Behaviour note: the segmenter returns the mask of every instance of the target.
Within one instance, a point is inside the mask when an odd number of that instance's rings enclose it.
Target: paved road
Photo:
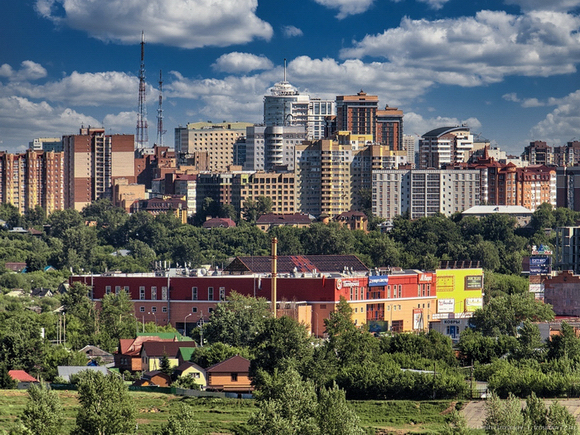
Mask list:
[[[467,404],[462,411],[462,415],[466,418],[467,423],[470,428],[477,429],[481,429],[485,418],[485,400],[473,401]],[[565,406],[576,419],[576,420],[580,425],[580,399],[561,399],[557,401],[562,405]],[[548,408],[554,400],[546,400],[545,403]],[[522,401],[522,406],[525,406],[525,400]]]

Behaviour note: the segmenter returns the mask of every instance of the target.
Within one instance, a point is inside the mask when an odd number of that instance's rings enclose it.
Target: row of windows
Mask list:
[[[150,313],[156,313],[157,311],[157,307],[152,305]],[[145,311],[145,307],[140,305],[139,310],[142,313],[146,312]],[[196,307],[192,307],[192,313],[196,313],[198,312],[198,308]],[[162,307],[162,312],[165,313],[167,313],[167,307],[165,306]],[[211,313],[215,310],[213,308],[209,308],[207,312]]]

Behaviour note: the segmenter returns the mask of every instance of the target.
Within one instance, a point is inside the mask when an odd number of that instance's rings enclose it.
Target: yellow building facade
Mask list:
[[[464,318],[471,317],[476,310],[483,308],[483,294],[484,278],[483,269],[479,268],[470,268],[468,269],[440,269],[436,270],[437,312],[435,318],[439,319],[454,318]]]

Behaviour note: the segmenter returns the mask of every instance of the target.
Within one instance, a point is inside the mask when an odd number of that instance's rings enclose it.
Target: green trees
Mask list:
[[[256,335],[263,330],[266,319],[270,317],[271,313],[268,301],[264,298],[256,298],[244,296],[236,292],[232,292],[226,299],[227,303],[218,305],[215,310],[211,313],[209,323],[204,330],[205,338],[211,343],[220,342],[234,347],[249,346]]]
[[[166,425],[162,429],[157,435],[194,435],[198,434],[198,425],[194,418],[194,414],[192,408],[182,401],[176,407],[172,409]]]
[[[522,410],[520,400],[512,395],[503,401],[493,394],[486,403],[486,415],[484,427],[487,434],[518,434],[522,433],[529,434],[578,434],[577,424],[572,414],[565,408],[557,402],[553,402],[548,409],[542,400],[532,393],[526,400],[526,406]]]
[[[77,416],[75,433],[82,435],[108,435],[132,432],[135,428],[136,411],[134,405],[129,396],[127,387],[119,376],[112,374],[106,376],[99,372],[93,371],[86,371],[79,375],[78,386],[80,408]]]
[[[256,433],[267,435],[299,435],[360,435],[364,434],[356,415],[347,405],[344,392],[335,385],[330,389],[322,388],[317,396],[313,383],[307,380],[302,380],[299,373],[295,369],[289,368],[285,370],[275,370],[273,374],[264,374],[264,384],[257,394],[258,410],[251,418],[249,423],[256,429]]]
[[[28,400],[25,408],[20,418],[20,422],[28,433],[36,435],[59,435],[62,430],[62,426],[64,419],[64,415],[60,399],[57,393],[50,390],[46,384],[43,383],[31,386],[28,390]]]

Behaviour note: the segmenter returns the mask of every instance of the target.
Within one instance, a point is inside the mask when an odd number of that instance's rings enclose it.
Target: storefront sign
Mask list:
[[[483,285],[483,276],[481,275],[476,275],[474,276],[466,276],[465,279],[465,289],[468,290],[482,289]]]
[[[465,301],[465,306],[467,311],[474,311],[483,307],[483,299],[481,298],[466,298]]]
[[[455,300],[453,299],[439,299],[437,302],[437,308],[438,306],[437,312],[440,313],[450,313],[454,312],[455,306]]]
[[[378,275],[376,276],[369,276],[368,281],[369,279],[369,287],[375,287],[384,286],[388,285],[388,275]]]

